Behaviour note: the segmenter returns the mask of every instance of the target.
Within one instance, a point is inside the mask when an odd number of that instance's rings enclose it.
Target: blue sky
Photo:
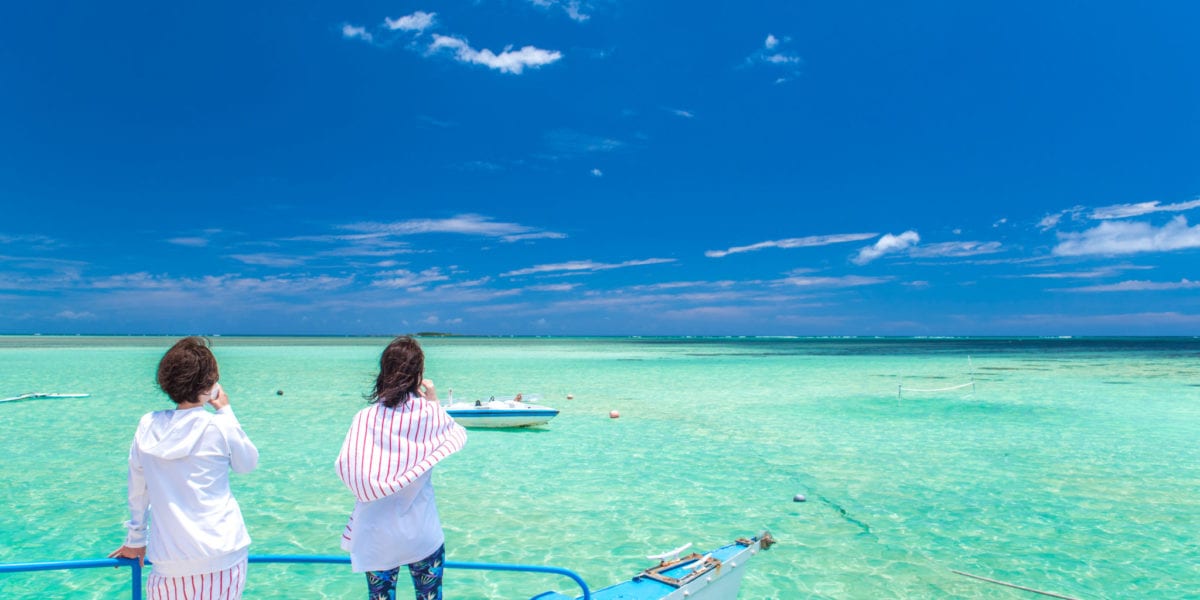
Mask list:
[[[522,0],[402,2],[7,3],[0,18],[0,333],[384,334],[419,331],[506,335],[1015,335],[1200,334],[1200,4],[1084,2],[661,2]]]

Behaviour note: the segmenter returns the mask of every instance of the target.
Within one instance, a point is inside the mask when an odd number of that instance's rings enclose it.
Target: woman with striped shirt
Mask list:
[[[467,434],[439,404],[433,382],[424,378],[424,355],[417,341],[404,335],[393,340],[380,357],[380,371],[367,407],[356,413],[336,463],[337,474],[355,496],[355,506],[342,535],[342,548],[350,552],[353,573],[366,573],[370,600],[393,600],[400,566],[408,566],[418,600],[441,600],[444,554],[444,536],[438,515],[431,478],[431,467],[464,446]]]

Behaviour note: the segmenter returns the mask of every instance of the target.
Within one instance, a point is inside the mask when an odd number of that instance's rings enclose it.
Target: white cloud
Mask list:
[[[502,273],[501,276],[512,277],[539,273],[560,272],[593,272],[597,271],[675,262],[675,259],[659,258],[626,261],[621,263],[599,263],[589,260],[539,265],[532,267]]]
[[[597,168],[593,168],[590,172],[591,175],[595,177],[601,177],[603,176],[603,172],[599,169]]]
[[[561,283],[557,284],[551,284],[531,286],[524,288],[531,291],[550,292],[557,292],[570,291],[578,287],[578,284],[570,283]]]
[[[1008,219],[1006,217],[998,220],[999,221],[994,222],[992,226],[993,228],[997,228],[1007,223]]]
[[[230,255],[229,257],[240,262],[251,265],[274,267],[288,267],[297,266],[303,264],[304,260],[300,257],[266,253],[259,253],[257,254],[242,254]]]
[[[769,63],[780,65],[801,63],[801,58],[797,56],[780,53],[764,55],[763,60]]]
[[[206,238],[200,237],[178,237],[174,238],[171,238],[165,241],[171,244],[190,247],[204,247],[208,245],[210,241]]]
[[[394,235],[410,235],[432,233],[450,233],[504,238],[506,242],[526,239],[567,237],[563,234],[551,232],[539,231],[531,227],[514,223],[497,222],[486,216],[475,214],[461,214],[447,219],[415,219],[390,223],[366,222],[345,225],[341,228],[353,231]]]
[[[1130,270],[1150,270],[1154,268],[1149,266],[1141,266],[1126,264],[1119,265],[1107,266],[1084,271],[1062,272],[1047,272],[1008,276],[1016,278],[1053,279],[1090,279],[1108,277],[1116,275],[1123,271]]]
[[[1166,205],[1160,205],[1159,201],[1154,201],[1138,203],[1113,205],[1094,209],[1090,214],[1090,218],[1098,220],[1119,219],[1159,212],[1179,212],[1200,207],[1200,198],[1192,201]]]
[[[1185,218],[1181,214],[1162,227],[1157,228],[1150,224],[1141,222],[1105,221],[1096,227],[1080,233],[1058,233],[1060,242],[1053,250],[1053,254],[1061,256],[1108,255],[1129,254],[1143,252],[1161,252],[1200,247],[1200,226],[1189,227]]]
[[[1054,228],[1060,221],[1064,214],[1065,213],[1059,213],[1045,216],[1038,224],[1041,231],[1045,231]]]
[[[887,254],[901,252],[918,243],[920,239],[918,233],[912,230],[908,230],[897,236],[890,234],[885,234],[873,245],[862,248],[852,262],[861,265],[871,262]]]
[[[362,26],[355,26],[348,24],[343,24],[342,31],[343,37],[349,39],[359,39],[368,42],[373,42],[373,35]]]
[[[401,17],[395,20],[385,17],[385,24],[387,28],[391,30],[414,31],[420,33],[434,24],[436,13],[428,13],[421,11],[417,11],[412,14]]]
[[[625,146],[625,143],[619,140],[586,134],[568,129],[557,129],[546,133],[544,137],[546,143],[552,151],[563,154],[572,155],[600,152],[610,152],[618,150]]]
[[[759,250],[766,248],[793,248],[822,246],[840,243],[860,241],[874,237],[878,233],[852,233],[850,234],[839,234],[793,238],[761,242],[745,246],[733,247],[726,250],[710,250],[705,252],[705,256],[712,258],[720,258],[732,254]]]
[[[964,257],[1000,252],[1002,248],[999,242],[960,241],[962,242],[945,242],[912,247],[907,253],[911,256],[917,258]]]
[[[528,0],[533,4],[542,8],[549,8],[555,6],[560,6],[569,18],[578,22],[584,22],[590,19],[590,15],[583,12],[585,8],[590,9],[591,7],[584,4],[579,0]]]
[[[95,316],[92,312],[82,311],[77,312],[75,311],[66,310],[56,314],[56,317],[68,320],[86,320],[95,318]]]
[[[564,239],[568,237],[566,234],[544,231],[546,232],[537,232],[521,234],[507,235],[500,238],[502,242],[510,242],[525,241],[539,239]]]
[[[371,285],[378,287],[393,288],[409,288],[439,281],[446,281],[450,279],[438,268],[434,267],[417,272],[402,269],[378,273],[377,278]]]
[[[840,288],[882,284],[891,281],[891,277],[871,277],[852,275],[837,277],[818,277],[797,275],[780,280],[781,283],[802,287]]]
[[[1063,289],[1062,291],[1095,293],[1100,292],[1160,291],[1165,291],[1187,289],[1200,289],[1200,281],[1192,281],[1185,278],[1177,282],[1158,282],[1142,280],[1128,280],[1113,284],[1106,284]]]
[[[803,61],[798,55],[782,50],[782,46],[790,42],[792,38],[786,37],[781,38],[769,33],[760,49],[746,59],[747,64],[767,64],[777,66],[799,66]],[[775,83],[779,83],[787,78],[781,77]]]
[[[668,109],[671,113],[677,116],[684,118],[690,119],[694,118],[694,114],[689,111],[680,109]]]
[[[531,46],[525,46],[517,50],[511,50],[512,46],[507,46],[499,55],[488,49],[478,50],[470,46],[466,40],[457,37],[434,34],[433,41],[428,47],[430,54],[446,49],[453,51],[456,59],[460,62],[483,65],[503,73],[521,74],[525,68],[536,68],[556,62],[562,58],[561,52],[541,49]]]

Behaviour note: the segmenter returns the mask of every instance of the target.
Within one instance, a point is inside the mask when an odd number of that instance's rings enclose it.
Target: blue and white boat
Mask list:
[[[760,551],[765,550],[775,543],[769,532],[765,531],[752,538],[740,538],[732,543],[702,554],[694,552],[681,558],[677,555],[691,547],[691,543],[661,555],[648,557],[660,561],[658,565],[645,570],[630,580],[597,590],[586,595],[592,600],[736,600],[748,561]],[[575,600],[586,596],[573,597],[552,591],[535,596],[530,600]]]
[[[498,398],[493,396],[487,400],[460,402],[452,402],[444,408],[456,422],[464,427],[475,428],[516,428],[543,425],[559,414],[559,410],[538,404],[539,397],[533,396],[527,401],[519,397],[506,397]]]

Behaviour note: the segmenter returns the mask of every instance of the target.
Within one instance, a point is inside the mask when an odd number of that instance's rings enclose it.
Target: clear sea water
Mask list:
[[[563,412],[546,427],[532,430],[471,430],[467,447],[434,470],[450,560],[547,564],[574,569],[596,588],[627,578],[649,564],[645,557],[692,541],[701,549],[769,529],[779,544],[752,561],[740,598],[1029,598],[1038,596],[959,575],[955,570],[1076,598],[1196,598],[1200,589],[1200,339],[924,339],[424,338],[428,376],[457,399],[535,392]],[[90,398],[0,403],[0,563],[103,557],[123,541],[126,452],[139,416],[170,404],[154,386],[155,365],[173,338],[7,337],[0,337],[0,398],[28,392],[88,392]],[[213,338],[225,388],[262,457],[257,472],[233,477],[257,554],[341,554],[337,539],[353,502],[331,468],[352,414],[363,406],[386,338]],[[366,592],[362,578],[341,566],[252,565],[246,598],[359,598]],[[1,598],[122,598],[128,571],[101,570],[0,575]],[[552,576],[448,571],[447,598],[525,599],[546,590],[578,591],[569,580]],[[974,378],[975,389],[898,395],[898,386],[925,389],[956,386]]]

